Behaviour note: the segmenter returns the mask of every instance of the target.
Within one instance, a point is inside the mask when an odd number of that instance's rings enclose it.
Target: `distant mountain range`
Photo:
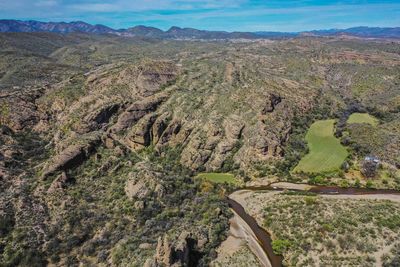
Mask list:
[[[65,33],[78,32],[95,33],[102,34],[109,33],[113,33],[118,32],[110,28],[103,25],[93,25],[83,22],[79,21],[66,23],[67,22],[48,22],[30,21],[8,20],[0,20],[0,32],[48,32]]]
[[[82,21],[68,22],[43,22],[35,21],[5,20],[0,20],[0,32],[47,32],[64,33],[79,32],[99,34],[113,34],[125,36],[138,36],[155,38],[178,39],[237,39],[242,38],[247,39],[270,38],[286,38],[302,36],[338,36],[343,35],[367,38],[400,38],[400,27],[387,28],[373,27],[357,27],[345,29],[339,29],[319,30],[299,32],[239,32],[211,31],[201,30],[190,28],[171,27],[169,30],[165,31],[155,28],[141,25],[126,29],[115,29],[102,25],[92,25]]]

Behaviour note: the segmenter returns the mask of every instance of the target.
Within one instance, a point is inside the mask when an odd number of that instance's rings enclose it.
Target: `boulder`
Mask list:
[[[53,193],[64,188],[69,181],[70,181],[66,173],[64,172],[62,172],[52,183],[47,191],[47,193]]]
[[[139,246],[140,249],[145,249],[145,250],[153,248],[153,245],[150,243],[141,243]]]
[[[115,143],[113,139],[107,137],[104,141],[104,143],[105,147],[109,149],[113,149],[115,147]]]
[[[128,198],[131,200],[135,198],[142,199],[146,198],[151,192],[148,187],[145,183],[144,181],[140,180],[136,182],[135,180],[128,180],[126,183],[125,188],[125,192]]]
[[[145,207],[145,202],[143,201],[136,201],[134,204],[135,209],[140,211],[144,209]]]
[[[205,125],[203,131],[199,131],[197,134],[192,137],[184,149],[181,156],[181,163],[186,166],[194,170],[196,170],[205,165],[212,155],[216,147],[221,140],[223,133],[219,126],[214,120]]]

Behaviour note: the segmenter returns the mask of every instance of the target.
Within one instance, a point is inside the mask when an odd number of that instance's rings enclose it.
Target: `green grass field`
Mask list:
[[[335,120],[323,120],[321,121],[317,121],[312,124],[306,135],[306,140],[309,147],[309,153],[300,160],[299,164],[295,167],[294,172],[301,172],[316,173],[334,171],[340,168],[341,165],[346,158],[348,153],[345,147],[341,145],[339,140],[333,136]]]
[[[359,124],[364,123],[370,124],[374,126],[376,126],[378,123],[378,119],[377,119],[373,116],[367,113],[354,113],[352,114],[351,114],[347,121],[348,124],[359,123]]]
[[[212,182],[217,183],[223,183],[225,182],[234,184],[238,183],[238,182],[234,176],[233,174],[225,173],[201,173],[197,175],[197,177],[206,179]]]

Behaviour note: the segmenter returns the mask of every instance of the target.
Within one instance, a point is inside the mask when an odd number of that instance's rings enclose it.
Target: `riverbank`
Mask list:
[[[230,220],[230,228],[228,238],[222,243],[217,252],[219,257],[214,262],[213,266],[217,267],[226,265],[255,267],[259,266],[268,267],[272,267],[267,254],[264,251],[255,234],[247,223],[233,210],[232,211],[234,215]],[[242,255],[242,251],[250,253],[252,255]]]
[[[272,239],[275,240],[282,238],[282,234],[267,226],[264,222],[269,222],[273,224],[276,219],[272,213],[265,212],[265,209],[269,207],[268,203],[283,201],[285,199],[296,202],[299,210],[296,212],[301,215],[301,209],[310,209],[309,205],[313,205],[318,202],[318,207],[322,215],[321,219],[333,219],[335,213],[341,214],[347,214],[349,206],[353,208],[357,211],[358,206],[371,213],[372,218],[382,219],[384,223],[386,219],[391,219],[390,213],[385,213],[385,217],[374,216],[374,209],[368,210],[369,207],[376,208],[378,213],[382,205],[388,205],[400,211],[400,193],[390,190],[377,190],[346,188],[332,187],[322,187],[303,184],[281,183],[274,183],[269,185],[259,186],[259,190],[254,186],[249,189],[238,190],[232,193],[229,197],[241,206],[247,215],[252,217],[258,225],[265,227],[271,232]],[[376,263],[381,264],[383,256],[391,255],[391,252],[395,246],[395,243],[386,244],[386,238],[377,238],[374,245],[372,254]],[[335,234],[336,229],[328,223],[325,226],[329,231],[323,230],[328,234],[322,242],[330,242],[336,246],[340,245],[336,239],[341,240],[341,236],[339,233]],[[316,248],[310,247],[311,251],[308,253],[311,258],[303,257],[298,257],[302,261],[308,260],[318,263],[322,263],[319,253],[323,254],[326,259],[330,257],[328,250],[324,251],[314,251]],[[354,248],[355,259],[345,259],[348,263],[360,261],[363,261],[366,256],[362,249],[358,251]],[[307,218],[302,218],[306,223],[307,231],[312,231],[313,227],[317,227],[314,221],[309,221],[307,226]],[[303,193],[312,191],[316,196],[305,196]],[[288,224],[292,223],[289,217],[280,220],[286,220]],[[397,233],[392,231],[389,235],[395,237]],[[344,215],[343,220],[349,219],[349,215]],[[263,248],[264,253],[268,253],[268,248]],[[286,193],[289,191],[295,192],[293,195]],[[246,220],[241,219],[240,223],[246,223]],[[365,260],[365,266],[369,266],[368,261]],[[395,206],[391,205],[392,202],[397,204]],[[289,258],[294,255],[289,253]],[[353,238],[358,239],[357,234]],[[271,247],[271,240],[268,246]],[[235,213],[236,218],[239,214]],[[369,239],[372,243],[372,237]],[[237,218],[235,223],[238,223]],[[235,236],[240,239],[240,236]],[[256,254],[257,258],[260,256]]]

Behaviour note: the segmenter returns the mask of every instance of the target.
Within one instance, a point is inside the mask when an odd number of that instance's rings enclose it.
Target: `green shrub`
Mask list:
[[[283,255],[282,254],[289,249],[292,244],[289,240],[283,239],[284,240],[278,239],[272,241],[272,247],[275,253],[279,255]]]
[[[14,225],[14,219],[13,217],[9,215],[5,215],[0,217],[0,237],[8,234],[12,229]]]
[[[306,205],[312,205],[317,204],[317,199],[316,197],[308,196],[304,198]]]

